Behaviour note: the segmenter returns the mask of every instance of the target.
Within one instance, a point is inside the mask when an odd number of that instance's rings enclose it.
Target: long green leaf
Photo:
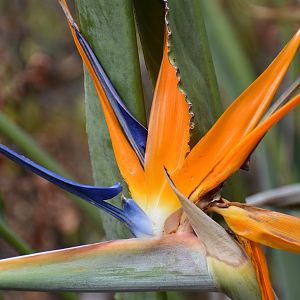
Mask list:
[[[167,16],[171,33],[170,40],[170,58],[179,70],[180,86],[187,95],[188,99],[192,104],[192,111],[194,114],[194,121],[195,127],[192,133],[191,145],[195,144],[204,133],[210,128],[222,111],[222,106],[220,100],[216,78],[209,47],[206,31],[202,14],[202,8],[201,1],[193,0],[188,1],[174,0],[166,1],[169,8]]]
[[[299,255],[292,253],[281,251],[272,248],[271,255],[271,260],[272,264],[271,271],[271,278],[276,277],[276,283],[278,283],[279,292],[278,293],[282,297],[279,299],[289,300],[293,300],[298,298],[299,294],[299,287],[298,289],[299,282],[297,279],[299,275]]]
[[[0,289],[36,290],[43,291],[47,290],[90,291],[102,291],[171,290],[202,290],[215,291],[217,285],[208,270],[206,258],[203,254],[202,244],[193,234],[181,234],[152,239],[142,240],[136,239],[107,242],[26,256],[3,260],[0,261]]]
[[[205,22],[211,47],[219,84],[222,89],[230,100],[235,99],[255,78],[255,71],[242,46],[234,27],[221,7],[221,2],[217,0],[212,0],[208,1],[203,1],[203,9]]]
[[[145,123],[145,114],[141,81],[135,29],[133,10],[133,5],[131,0],[114,0],[110,1],[100,0],[75,0],[81,30],[91,45],[94,51],[117,90],[127,106],[130,110],[141,122]],[[126,185],[119,172],[112,150],[111,142],[103,113],[90,76],[85,71],[85,86],[86,116],[88,139],[94,179],[96,184],[108,185],[117,181],[121,181],[125,187]],[[128,236],[123,226],[109,216],[102,214],[104,228],[109,239],[113,239]],[[123,193],[127,194],[126,187]]]
[[[153,85],[155,85],[159,70],[162,57],[163,50],[164,28],[164,18],[165,12],[163,2],[160,0],[134,0],[134,6],[138,29],[143,51],[145,61],[148,72]]]

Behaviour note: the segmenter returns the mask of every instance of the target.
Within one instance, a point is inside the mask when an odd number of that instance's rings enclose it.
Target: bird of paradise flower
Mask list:
[[[168,33],[166,29],[163,56],[154,95],[148,129],[142,126],[126,108],[85,38],[74,21],[65,1],[61,0],[60,3],[64,11],[77,48],[94,82],[104,113],[108,127],[116,160],[121,173],[129,187],[131,198],[122,197],[122,208],[118,208],[107,201],[120,193],[123,187],[118,183],[110,187],[97,187],[78,184],[54,173],[18,154],[4,145],[0,145],[0,152],[16,162],[64,189],[103,209],[127,225],[134,236],[143,237],[166,235],[182,231],[192,231],[191,226],[200,239],[201,234],[195,220],[200,207],[205,213],[214,212],[222,215],[238,241],[249,256],[256,272],[262,299],[274,299],[274,296],[264,255],[259,244],[300,253],[300,219],[284,214],[226,200],[221,195],[222,186],[227,178],[243,166],[257,145],[269,129],[300,102],[300,94],[268,113],[266,119],[262,119],[297,50],[300,42],[300,30],[295,35],[264,72],[234,101],[202,139],[191,150],[189,146],[190,124],[191,120],[190,109],[185,96],[178,88],[178,80],[175,69],[168,58]]]

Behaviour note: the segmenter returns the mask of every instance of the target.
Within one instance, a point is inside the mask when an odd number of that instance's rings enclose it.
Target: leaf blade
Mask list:
[[[202,11],[201,1],[191,0],[191,1],[169,0],[167,4],[169,8],[167,15],[168,26],[171,33],[170,44],[170,59],[179,68],[180,83],[180,87],[187,95],[188,99],[192,104],[192,110],[194,114],[194,121],[195,127],[192,132],[191,147],[200,139],[213,124],[222,111],[222,106],[220,99],[216,78],[209,47]]]
[[[102,63],[104,69],[127,106],[131,112],[142,124],[146,123],[139,66],[134,19],[132,8],[132,1],[124,0],[120,1],[114,0],[112,1],[76,0],[77,14],[81,29],[87,40],[90,44],[96,55]],[[101,176],[105,178],[104,185],[116,180],[121,182],[124,187],[127,185],[122,178],[112,151],[112,147],[102,110],[91,79],[89,75],[85,72],[86,123],[94,180],[97,185],[101,180]],[[128,233],[120,224],[109,217],[101,214],[107,236],[110,239],[128,236]],[[127,191],[125,187],[124,194],[126,195]]]
[[[165,12],[163,2],[159,0],[154,0],[150,1],[146,0],[134,0],[134,4],[136,20],[142,47],[146,66],[153,86],[155,86],[156,80],[158,75],[162,57],[163,51],[164,29],[164,18]]]

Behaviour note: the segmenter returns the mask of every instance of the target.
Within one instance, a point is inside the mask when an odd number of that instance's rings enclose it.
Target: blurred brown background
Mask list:
[[[75,50],[65,19],[57,2],[52,0],[39,1],[35,0],[0,0],[0,110],[12,119],[27,132],[63,166],[75,178],[81,182],[92,183],[87,142],[85,132],[83,92],[82,63]],[[83,219],[79,211],[63,192],[51,184],[20,168],[1,156],[0,161],[0,189],[1,205],[6,219],[13,229],[36,251],[55,249],[79,244],[83,241],[99,241],[101,230],[90,226],[87,220]],[[46,293],[31,293],[5,292],[2,299],[54,299]],[[0,239],[0,254],[1,258],[13,256],[18,254]],[[12,145],[0,135],[0,142]]]

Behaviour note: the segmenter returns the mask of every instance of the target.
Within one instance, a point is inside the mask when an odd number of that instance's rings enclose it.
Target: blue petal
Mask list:
[[[118,183],[110,187],[98,187],[86,185],[79,184],[63,177],[45,168],[25,157],[15,152],[4,145],[0,144],[0,152],[8,158],[20,165],[31,170],[31,171],[44,178],[56,185],[71,193],[80,197],[96,205],[103,205],[106,203],[102,201],[105,200],[110,199],[119,194],[122,190],[120,183]]]
[[[136,119],[128,110],[122,101],[120,97],[102,67],[100,63],[95,55],[93,51],[84,37],[74,25],[74,29],[76,33],[78,40],[90,61],[98,78],[109,101],[114,112],[120,123],[120,124],[130,143],[140,160],[143,165],[144,159],[146,146],[147,136],[148,133],[146,128],[140,123]]]
[[[122,204],[123,210],[105,201],[118,195],[122,190],[120,183],[118,183],[110,187],[98,187],[79,184],[63,177],[47,169],[25,157],[17,153],[4,145],[0,144],[0,152],[8,158],[15,162],[19,165],[28,169],[65,190],[75,195],[104,210],[127,225],[130,231],[137,237],[152,236],[153,234],[152,223],[148,216],[144,212],[137,204],[134,200],[123,197]]]
[[[131,222],[127,224],[131,232],[137,237],[147,237],[152,236],[154,235],[153,230],[153,226],[152,222],[148,216],[146,214],[138,205],[133,199],[122,197],[122,205],[124,213],[124,214],[128,219]]]

